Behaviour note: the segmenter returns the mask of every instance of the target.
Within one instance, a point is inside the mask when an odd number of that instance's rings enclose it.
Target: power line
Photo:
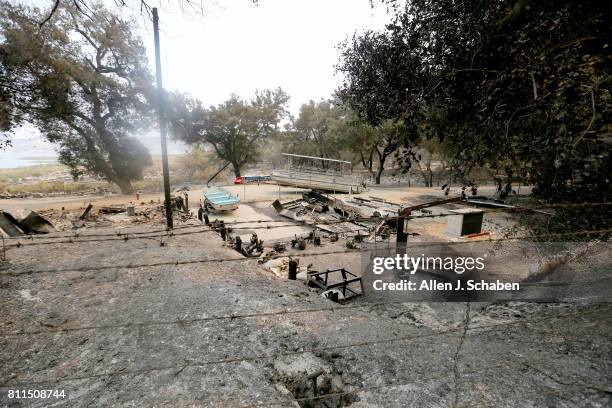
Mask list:
[[[474,327],[459,327],[431,333],[407,336],[398,336],[393,338],[364,341],[339,345],[319,347],[297,351],[291,351],[241,357],[234,357],[214,360],[196,361],[180,364],[170,364],[132,370],[116,370],[103,373],[77,376],[69,376],[57,378],[47,381],[14,382],[10,380],[0,385],[0,387],[16,387],[43,384],[53,384],[70,381],[74,381],[114,376],[135,375],[164,370],[177,369],[183,370],[189,367],[201,367],[215,365],[274,359],[280,357],[293,356],[308,353],[314,354],[334,350],[339,350],[383,344],[410,341],[426,338],[451,335],[458,332],[486,329],[492,329],[528,323],[536,323],[553,319],[561,319],[576,316],[583,316],[592,314],[602,310],[595,310],[542,317],[535,319],[525,319],[520,321],[499,323]]]
[[[28,270],[20,272],[6,272],[0,273],[0,276],[17,276],[47,273],[56,273],[86,271],[95,271],[113,269],[132,269],[146,267],[195,264],[206,263],[237,262],[252,261],[260,258],[214,258],[179,261],[166,261],[144,264],[107,265],[50,269]],[[484,239],[477,241],[464,241],[420,243],[417,245],[410,245],[410,248],[422,248],[434,246],[451,246],[477,243],[493,242],[518,241],[528,239],[547,239],[571,236],[594,235],[612,233],[612,229],[603,229],[599,230],[586,230],[573,232],[548,234],[523,238],[517,238],[513,237],[505,238],[494,238]],[[319,256],[336,254],[355,253],[362,253],[371,251],[376,248],[368,248],[352,250],[352,249],[332,251],[291,254],[296,257]],[[286,254],[279,254],[267,258],[268,260],[282,258],[290,256]],[[187,233],[179,235],[189,235],[192,233]]]

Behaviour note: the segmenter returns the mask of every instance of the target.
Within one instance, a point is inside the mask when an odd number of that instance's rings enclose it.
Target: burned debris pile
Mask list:
[[[296,226],[305,226],[311,230],[305,233],[289,235],[266,242],[254,231],[249,231],[249,227],[239,227],[234,229],[234,225],[218,219],[212,220],[213,215],[207,211],[200,216],[202,221],[218,232],[226,247],[231,248],[245,257],[258,258],[260,264],[280,278],[302,281],[309,286],[320,290],[325,297],[337,302],[342,302],[362,294],[361,277],[343,268],[320,271],[312,270],[312,265],[300,265],[300,258],[303,252],[309,248],[316,252],[318,247],[329,245],[332,249],[357,248],[372,241],[384,239],[389,240],[395,229],[382,218],[397,214],[397,206],[380,201],[377,205],[360,205],[368,200],[357,201],[339,199],[314,190],[304,193],[301,199],[286,202],[274,201],[272,206],[278,216],[295,222]]]
[[[16,211],[12,213],[4,211],[0,211],[0,235],[10,237],[16,237],[28,234],[46,234],[55,230],[55,229],[52,223],[38,213],[33,211]]]
[[[328,270],[322,272],[314,271],[308,271],[306,283],[307,285],[321,289],[323,296],[335,302],[343,302],[364,293],[362,278],[343,268],[338,269]]]
[[[35,234],[45,234],[60,231],[67,231],[71,230],[108,227],[123,228],[131,226],[147,224],[156,225],[165,223],[165,211],[163,203],[151,200],[149,203],[141,202],[137,204],[130,202],[128,204],[95,206],[92,202],[74,210],[63,208],[37,211],[23,210],[0,211],[0,235],[7,237],[16,237]],[[173,197],[173,215],[178,222],[185,223],[198,223],[188,209],[186,198],[182,196]]]

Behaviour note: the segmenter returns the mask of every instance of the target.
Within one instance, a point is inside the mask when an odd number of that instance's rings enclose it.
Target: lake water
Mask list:
[[[43,164],[56,164],[57,162],[56,158],[20,158],[9,158],[0,156],[0,168],[13,168],[24,167]]]
[[[21,137],[12,137],[12,145],[4,149],[0,150],[0,168],[15,168],[43,164],[52,164],[57,163],[57,156],[56,147],[40,136],[23,136]],[[152,132],[148,134],[139,136],[140,141],[149,149],[151,155],[159,155],[161,151],[159,139],[159,135]],[[170,140],[168,140],[168,154],[182,154],[188,150],[183,143]]]

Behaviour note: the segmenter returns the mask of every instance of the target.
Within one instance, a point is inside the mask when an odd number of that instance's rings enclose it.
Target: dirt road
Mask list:
[[[0,208],[10,210],[10,209],[27,208],[32,210],[57,209],[63,207],[67,210],[72,210],[84,208],[90,203],[96,206],[124,205],[131,202],[136,203],[142,202],[147,203],[152,201],[157,202],[163,202],[164,196],[163,192],[157,193],[146,193],[140,194],[138,200],[136,194],[130,195],[113,194],[111,195],[71,195],[42,198],[20,199],[8,199],[0,200]],[[272,201],[279,197],[279,187],[274,185],[255,185],[239,186],[233,185],[224,187],[240,196],[243,202]],[[191,206],[198,205],[205,186],[191,186],[188,194],[191,202]],[[281,198],[294,197],[302,192],[302,190],[284,187],[280,187]]]
[[[140,194],[138,201],[135,195],[120,195],[122,194],[87,196],[71,195],[52,197],[24,199],[6,199],[0,200],[0,209],[7,210],[25,208],[33,210],[56,209],[63,207],[67,210],[73,210],[84,208],[91,202],[95,206],[104,206],[126,204],[130,202],[163,202],[163,192]],[[242,202],[252,203],[257,202],[271,202],[276,199],[287,200],[297,198],[306,190],[297,188],[267,184],[249,184],[245,185],[230,185],[224,187],[241,198]],[[394,202],[408,203],[415,202],[422,202],[425,197],[435,198],[444,196],[442,191],[438,188],[413,187],[401,186],[370,186],[367,191],[358,196],[363,197],[379,197]],[[191,206],[197,205],[206,186],[190,186],[189,194]],[[493,186],[483,186],[480,191],[484,194],[491,194],[495,191]],[[459,189],[454,189],[453,194],[459,194]],[[345,197],[347,194],[338,194],[339,197]]]

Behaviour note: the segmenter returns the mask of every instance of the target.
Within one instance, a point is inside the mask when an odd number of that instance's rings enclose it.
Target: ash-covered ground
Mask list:
[[[331,302],[301,282],[284,280],[222,245],[219,235],[210,231],[169,237],[125,240],[110,236],[105,240],[44,245],[26,245],[6,251],[8,262],[1,267],[0,404],[7,407],[50,406],[169,406],[236,407],[247,406],[314,407],[543,407],[610,406],[612,397],[612,304],[416,303],[369,304],[364,298],[341,305]],[[313,263],[317,267],[359,264],[356,254],[337,254],[302,258],[301,264]],[[66,399],[8,399],[8,390],[33,390],[37,389],[65,390]],[[201,262],[221,258],[237,258],[226,262]],[[111,230],[87,231],[102,234]]]

